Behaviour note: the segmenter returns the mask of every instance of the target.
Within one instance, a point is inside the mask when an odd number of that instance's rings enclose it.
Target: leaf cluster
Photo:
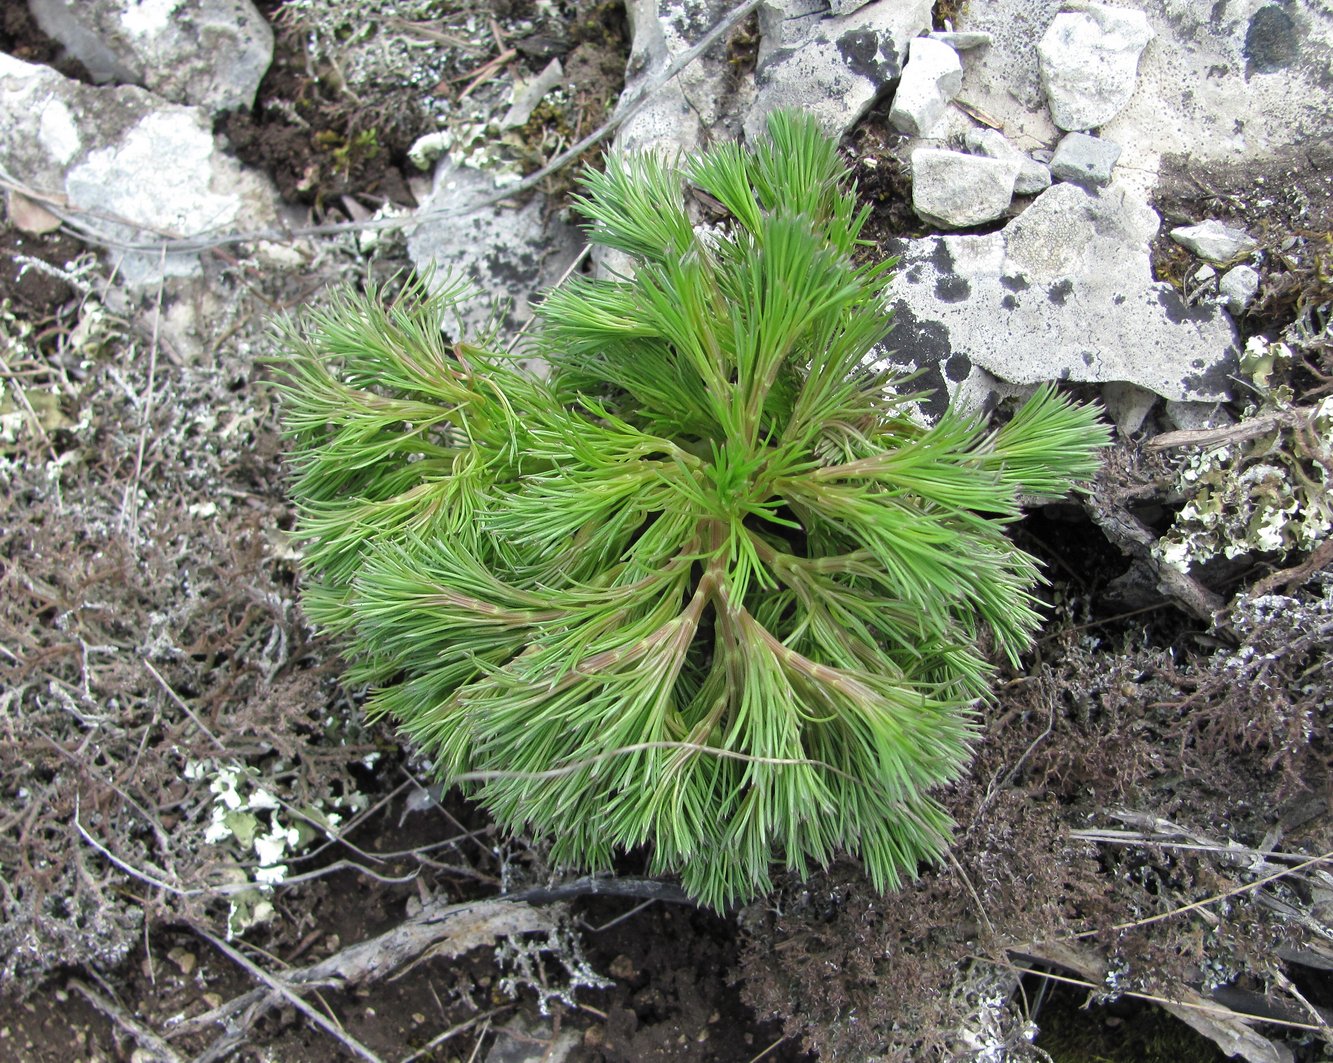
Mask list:
[[[607,869],[618,850],[646,845],[653,873],[675,873],[701,902],[722,907],[767,891],[775,863],[804,874],[842,850],[858,851],[876,887],[891,887],[942,851],[951,824],[929,791],[958,774],[967,759],[973,707],[988,691],[988,647],[1015,658],[1035,632],[1035,563],[1004,535],[1022,495],[1055,498],[1091,474],[1106,436],[1094,413],[1043,388],[998,430],[954,411],[927,427],[891,376],[868,367],[868,352],[888,331],[885,297],[891,264],[856,261],[864,220],[835,147],[806,116],[780,112],[753,147],[723,144],[676,164],[653,154],[611,156],[579,202],[594,241],[630,256],[634,275],[575,279],[545,299],[536,346],[552,373],[537,381],[500,353],[447,339],[442,326],[462,287],[412,288],[392,306],[351,294],[287,332],[281,368],[312,619],[350,642],[353,681],[373,685],[372,710],[392,717],[433,760],[442,779],[464,783],[500,822],[549,835],[557,862]],[[686,194],[716,203],[721,220],[710,228],[692,223]]]

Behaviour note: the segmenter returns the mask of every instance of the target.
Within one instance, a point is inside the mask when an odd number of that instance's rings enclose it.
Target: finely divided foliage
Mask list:
[[[281,368],[312,619],[350,642],[352,681],[373,686],[372,710],[393,717],[448,781],[461,781],[501,823],[550,836],[555,862],[603,870],[621,849],[646,845],[653,873],[675,873],[702,903],[725,907],[767,890],[775,862],[803,874],[843,849],[858,852],[877,888],[890,888],[943,850],[951,823],[928,792],[957,775],[967,759],[973,707],[989,690],[985,645],[1014,659],[1039,624],[1030,593],[1039,572],[1002,531],[1019,513],[1019,494],[1053,499],[1093,472],[1106,435],[1093,412],[1042,389],[998,431],[954,412],[926,429],[888,376],[866,369],[867,352],[888,330],[884,301],[890,263],[859,265],[852,258],[864,220],[834,146],[806,116],[774,115],[767,140],[748,149],[725,144],[675,165],[654,155],[614,156],[585,182],[592,240],[632,256],[633,279],[576,279],[545,299],[536,350],[553,368],[548,382],[525,375],[504,354],[445,337],[441,323],[463,289],[410,290],[392,306],[353,295],[288,331]],[[720,203],[725,222],[698,229],[685,211],[687,187]]]

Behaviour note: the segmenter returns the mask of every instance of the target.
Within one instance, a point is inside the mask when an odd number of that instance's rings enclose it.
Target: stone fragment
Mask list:
[[[581,1039],[578,1032],[567,1028],[559,1033],[550,1020],[531,1023],[522,1016],[517,1016],[495,1031],[495,1038],[485,1058],[485,1063],[564,1063],[579,1045]]]
[[[839,137],[849,130],[882,94],[886,86],[901,77],[909,41],[931,26],[931,0],[881,0],[838,17],[827,17],[817,0],[771,0],[760,9],[761,42],[756,70],[756,95],[743,121],[746,136],[752,139],[763,133],[768,113],[781,108],[798,108],[815,116],[826,133]]]
[[[0,52],[0,169],[27,186],[64,195],[69,211],[106,239],[122,241],[142,240],[164,235],[188,237],[271,226],[276,216],[276,193],[264,178],[243,169],[214,142],[211,117],[203,109],[170,104],[137,87],[95,87],[68,79],[47,67],[28,64]],[[160,277],[198,273],[198,256],[182,253],[130,252],[119,258],[120,275],[130,284],[156,283]]]
[[[896,324],[888,342],[901,364],[925,372],[925,386],[954,393],[989,374],[1014,384],[1033,384],[1053,379],[1102,383],[1122,381],[1170,399],[1209,402],[1225,399],[1238,352],[1232,319],[1219,307],[1205,303],[1188,305],[1169,284],[1152,279],[1149,248],[1160,222],[1151,208],[1118,185],[1090,193],[1073,184],[1055,184],[1001,231],[979,236],[943,235],[908,241],[886,249],[901,259],[890,298]]]
[[[1097,132],[1123,145],[1115,180],[1150,200],[1198,195],[1194,181],[1204,167],[1240,165],[1249,174],[1261,169],[1288,187],[1319,181],[1329,168],[1329,71],[1333,69],[1333,9],[1328,0],[1252,0],[1213,4],[1200,0],[1106,0],[1119,6],[1141,9],[1158,36],[1140,54],[1131,102]],[[988,0],[965,5],[957,18],[957,30],[991,34],[994,44],[964,56],[964,84],[959,99],[989,117],[1019,147],[1059,140],[1042,87],[1036,43],[1060,9],[1072,10],[1077,4],[1054,0]]]
[[[1130,436],[1140,430],[1152,409],[1161,399],[1156,393],[1128,382],[1114,381],[1105,384],[1102,389],[1102,401],[1110,418],[1123,436]]]
[[[932,224],[947,228],[960,228],[985,223],[1001,217],[1010,205],[1020,164],[1014,159],[994,159],[934,148],[918,148],[911,155],[913,207],[918,215]]]
[[[1243,313],[1257,294],[1260,284],[1260,275],[1256,270],[1246,264],[1240,264],[1227,271],[1220,279],[1218,289],[1224,304],[1234,317]]]
[[[962,81],[962,68],[957,53],[949,46],[927,37],[916,37],[909,44],[909,57],[894,96],[888,120],[900,132],[910,136],[923,137],[944,117],[948,103],[960,92]]]
[[[553,58],[534,79],[520,86],[516,86],[511,105],[501,123],[501,127],[506,130],[522,126],[528,121],[536,107],[548,93],[560,85],[564,78],[563,68],[558,58]]]
[[[872,0],[829,0],[828,8],[833,17],[841,17],[852,13],[867,5]]]
[[[964,145],[970,153],[996,159],[1013,159],[1019,163],[1019,171],[1015,182],[1014,193],[1020,195],[1035,195],[1051,185],[1052,177],[1049,167],[1021,152],[1006,139],[997,129],[971,129],[964,135]]]
[[[1169,234],[1172,240],[1206,261],[1221,266],[1253,252],[1259,245],[1244,231],[1224,224],[1214,219],[1209,219],[1197,225],[1179,227],[1171,230]]]
[[[258,87],[271,62],[275,38],[267,22],[249,0],[27,0],[37,24],[85,66],[96,81],[140,85],[172,102],[200,106],[214,113],[253,106]]]
[[[727,125],[730,117],[722,105],[733,90],[734,72],[727,63],[725,49],[716,47],[701,55],[658,89],[622,125],[614,140],[617,147],[627,150],[654,148],[671,153],[692,151],[703,145],[706,131],[711,135],[730,135],[735,125]],[[626,0],[625,11],[632,36],[625,87],[621,95],[622,104],[636,99],[733,7],[730,0]]]
[[[512,334],[532,316],[528,298],[554,283],[579,254],[584,244],[576,229],[547,214],[539,195],[517,209],[492,205],[470,210],[468,206],[493,196],[496,190],[493,176],[483,171],[457,165],[446,159],[437,166],[432,195],[418,211],[422,220],[408,238],[408,255],[418,270],[434,269],[438,286],[444,284],[447,277],[462,277],[474,286],[479,297],[459,309],[448,323],[456,337],[475,336],[493,322],[498,311],[502,334]]]
[[[1140,53],[1155,34],[1142,11],[1086,3],[1077,10],[1058,13],[1037,46],[1041,81],[1055,126],[1066,131],[1083,131],[1104,125],[1123,109],[1133,95]]]
[[[948,45],[956,51],[966,51],[992,44],[992,36],[986,32],[933,31],[928,34],[929,38]]]
[[[1050,165],[1050,172],[1055,179],[1074,183],[1089,187],[1100,187],[1109,183],[1115,165],[1121,153],[1120,146],[1110,141],[1075,132],[1065,135],[1058,144]]]

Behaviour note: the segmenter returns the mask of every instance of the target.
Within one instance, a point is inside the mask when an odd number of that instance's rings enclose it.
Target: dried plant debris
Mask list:
[[[1196,273],[1197,261],[1167,237],[1171,228],[1212,218],[1244,230],[1260,243],[1251,260],[1261,275],[1260,289],[1240,323],[1245,335],[1260,331],[1275,335],[1309,310],[1333,305],[1333,149],[1325,139],[1237,165],[1205,164],[1182,158],[1166,160],[1156,203],[1165,223],[1153,248],[1155,274],[1188,294],[1205,294],[1213,291],[1216,281],[1201,283]]]
[[[222,342],[188,360],[168,345],[88,295],[74,314],[37,328],[0,305],[0,636],[0,767],[6,813],[0,821],[0,979],[11,991],[32,988],[35,976],[69,964],[108,970],[143,938],[143,921],[223,919],[242,889],[270,889],[281,865],[295,873],[310,838],[358,801],[357,761],[376,752],[310,640],[294,599],[293,552],[281,529],[290,521],[281,493],[270,398],[257,389],[252,354],[258,319],[245,290],[233,288],[238,315],[214,322]],[[234,792],[240,800],[224,840],[214,810]],[[67,272],[74,287],[91,291],[101,278]],[[253,826],[249,847],[238,838]]]
[[[1333,848],[1324,799],[1330,776],[1325,759],[1333,668],[1328,650],[1333,583],[1324,577],[1292,596],[1239,599],[1228,619],[1242,643],[1205,653],[1158,644],[1147,634],[1109,644],[1071,627],[1046,643],[1044,663],[1008,685],[987,724],[974,776],[955,785],[945,803],[962,827],[953,849],[957,862],[888,897],[874,896],[843,868],[783,890],[764,910],[752,910],[751,937],[742,968],[747,997],[762,1014],[785,1016],[787,1030],[825,1058],[952,1059],[980,1051],[1015,1053],[985,1058],[1022,1058],[1032,1016],[1018,991],[985,993],[981,971],[1046,970],[1094,982],[1097,1000],[1142,993],[1179,1001],[1182,1014],[1269,995],[1276,1016],[1311,1025],[1295,982],[1304,963],[1322,965],[1329,954],[1328,881],[1319,860]]]

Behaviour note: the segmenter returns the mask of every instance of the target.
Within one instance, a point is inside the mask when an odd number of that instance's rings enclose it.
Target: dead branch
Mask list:
[[[384,979],[430,950],[435,954],[455,958],[481,945],[511,935],[554,931],[560,914],[509,900],[491,900],[448,905],[436,902],[425,905],[421,912],[381,935],[350,946],[315,964],[271,976],[284,990],[279,997],[271,984],[252,990],[176,1026],[168,1035],[173,1039],[217,1023],[227,1026],[222,1039],[241,1037],[262,1016],[285,997],[319,989],[344,989]],[[214,936],[201,929],[200,933],[216,944]],[[219,1058],[210,1048],[208,1058]]]
[[[1159,591],[1201,619],[1212,622],[1225,605],[1222,597],[1205,587],[1187,573],[1170,565],[1159,563],[1151,551],[1158,537],[1119,501],[1107,501],[1094,494],[1087,499],[1087,509],[1093,520],[1114,543],[1155,575]]]
[[[1255,597],[1271,594],[1280,587],[1287,591],[1305,582],[1333,562],[1333,540],[1326,540],[1315,549],[1306,560],[1294,566],[1276,571],[1256,582],[1249,593]]]
[[[147,1063],[183,1063],[182,1059],[167,1042],[135,1019],[118,1004],[99,993],[78,979],[70,979],[68,988],[80,994],[94,1007],[133,1038],[138,1045],[141,1053],[135,1053],[135,1059],[142,1059]]]
[[[370,1063],[383,1063],[380,1057],[333,1021],[307,1003],[286,981],[267,972],[234,948],[204,929],[196,928],[197,932],[255,979],[260,981],[276,994],[286,1000],[305,1015],[317,1026],[342,1044],[354,1054]]]
[[[1215,1043],[1229,1056],[1238,1056],[1250,1063],[1292,1063],[1290,1050],[1251,1029],[1247,1022],[1263,1017],[1238,1013],[1221,1003],[1204,997],[1186,985],[1173,988],[1173,997],[1125,991],[1119,994],[1153,1002]],[[1020,970],[1059,981],[1082,985],[1094,991],[1107,992],[1105,960],[1094,950],[1061,942],[1050,942],[1037,945],[1026,945],[1009,953],[1021,964]],[[1080,978],[1072,979],[1034,969],[1028,965],[1033,961],[1076,974]],[[1279,1024],[1318,1031],[1318,1025],[1279,1020]]]
[[[1294,423],[1299,419],[1306,419],[1314,413],[1313,409],[1294,409],[1262,414],[1235,424],[1216,428],[1183,430],[1159,434],[1143,444],[1150,450],[1161,450],[1182,447],[1210,447],[1245,441],[1262,436],[1279,426]]]

